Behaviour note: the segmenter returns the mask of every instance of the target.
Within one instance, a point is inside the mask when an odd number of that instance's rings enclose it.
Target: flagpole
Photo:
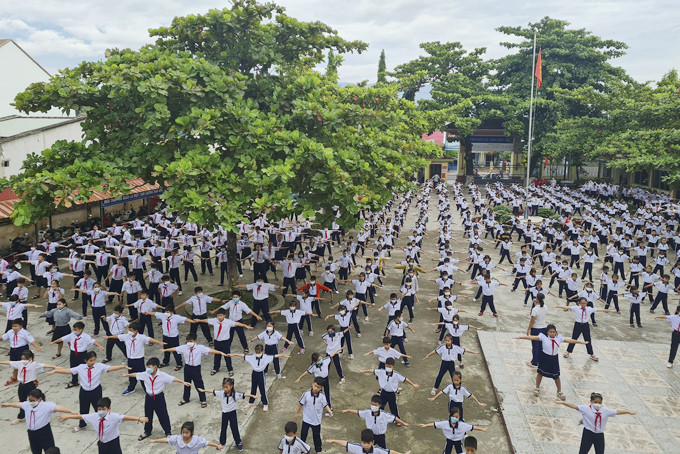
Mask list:
[[[526,207],[523,218],[528,219],[529,213],[529,194],[531,153],[533,125],[533,110],[534,88],[535,67],[536,61],[536,30],[534,33],[533,52],[532,61],[531,84],[530,107],[528,144],[527,161],[526,166],[527,166],[525,183],[526,197],[525,196]]]

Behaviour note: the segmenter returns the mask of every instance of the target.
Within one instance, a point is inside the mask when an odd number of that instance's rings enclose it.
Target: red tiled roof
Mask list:
[[[0,193],[0,219],[5,219],[9,217],[13,211],[13,204],[21,199],[9,188]],[[158,184],[151,185],[147,183],[141,178],[131,179],[126,181],[130,186],[130,194],[140,193],[161,188]],[[98,202],[114,198],[118,195],[113,195],[109,192],[94,191],[86,203]],[[81,202],[76,203],[80,204]]]
[[[441,131],[436,131],[431,134],[422,134],[422,139],[425,141],[429,141],[433,142],[438,146],[443,147],[444,145],[444,133]]]

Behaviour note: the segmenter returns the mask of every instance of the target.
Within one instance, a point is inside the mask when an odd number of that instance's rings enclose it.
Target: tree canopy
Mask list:
[[[272,3],[260,4],[253,0],[238,0],[231,8],[174,19],[171,25],[150,31],[157,41],[138,50],[109,50],[105,59],[61,71],[47,83],[34,84],[16,98],[16,107],[24,112],[45,111],[52,107],[87,112],[82,144],[60,144],[24,162],[24,173],[7,182],[22,196],[13,220],[17,223],[33,223],[56,202],[59,208],[72,203],[66,196],[78,188],[78,197],[85,200],[94,189],[126,192],[125,179],[137,177],[166,186],[164,200],[187,219],[200,224],[234,226],[248,210],[265,211],[281,217],[294,213],[316,216],[319,222],[331,222],[333,204],[346,208],[338,222],[348,227],[354,224],[353,214],[363,207],[377,209],[396,191],[404,189],[427,155],[437,154],[437,149],[419,139],[430,121],[412,103],[399,98],[396,87],[338,87],[336,69],[342,53],[365,50],[366,43],[343,40],[333,29],[319,22],[301,22],[285,14],[284,8]],[[326,59],[330,51],[329,71],[323,76],[312,68]]]
[[[535,101],[535,116],[532,152],[532,168],[545,152],[550,140],[545,140],[561,120],[576,117],[585,113],[584,106],[568,96],[562,96],[565,92],[587,88],[604,93],[608,92],[612,84],[630,80],[623,69],[611,64],[610,60],[623,55],[627,46],[622,42],[601,38],[584,29],[569,29],[569,22],[546,17],[536,23],[530,23],[527,27],[515,26],[498,27],[498,31],[514,39],[500,44],[511,52],[493,63],[495,71],[491,84],[496,92],[508,95],[511,100],[504,115],[506,132],[525,148],[528,135],[529,104],[532,78],[532,60],[534,31],[537,35],[537,48],[542,49],[543,65],[543,84]]]

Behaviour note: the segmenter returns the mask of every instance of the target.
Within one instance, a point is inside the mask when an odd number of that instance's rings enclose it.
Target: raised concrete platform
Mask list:
[[[638,412],[635,416],[625,415],[610,419],[606,427],[606,453],[667,453],[680,452],[680,365],[671,370],[666,367],[669,346],[660,344],[597,340],[597,351],[600,359],[597,363],[589,360],[582,345],[577,345],[575,352],[568,360],[560,356],[562,386],[568,402],[587,405],[591,391],[603,393],[605,406],[612,408],[624,408]],[[521,334],[481,331],[479,338],[501,406],[501,410],[515,451],[522,454],[549,453],[577,453],[582,429],[580,414],[574,410],[555,404],[556,390],[552,380],[543,380],[540,397],[534,397],[533,392],[536,369],[526,366],[525,362],[530,356],[530,341],[511,339]]]

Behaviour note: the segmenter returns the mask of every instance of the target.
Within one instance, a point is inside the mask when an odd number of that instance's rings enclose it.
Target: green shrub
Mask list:
[[[545,218],[552,218],[556,214],[554,210],[546,208],[539,208],[538,211],[538,216]]]

